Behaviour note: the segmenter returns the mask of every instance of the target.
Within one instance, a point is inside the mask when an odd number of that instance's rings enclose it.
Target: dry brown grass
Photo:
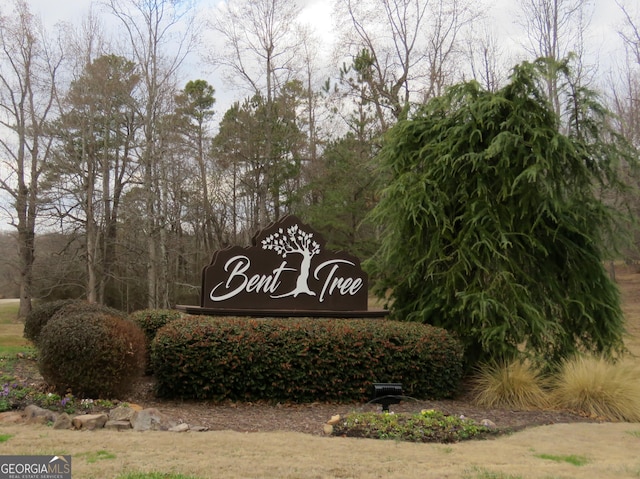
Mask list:
[[[11,426],[0,429],[0,433],[15,434],[12,438],[0,446],[2,454],[72,454],[73,479],[112,479],[125,472],[171,472],[203,478],[246,479],[311,479],[342,478],[367,479],[420,479],[509,477],[527,479],[559,478],[572,479],[615,477],[619,479],[638,477],[640,473],[640,461],[637,456],[640,440],[640,426],[623,423],[607,424],[576,423],[537,427],[493,440],[474,441],[452,444],[423,444],[316,436],[298,433],[242,433],[226,431],[198,433],[136,432],[121,433],[109,431],[90,432],[56,431],[40,426]],[[585,456],[589,462],[579,467],[569,464],[540,459],[545,454]]]
[[[636,359],[640,358],[640,265],[634,265],[630,266],[622,265],[618,265],[616,269],[616,278],[620,288],[622,300],[622,305],[625,317],[628,335],[625,342],[627,347],[631,353]]]

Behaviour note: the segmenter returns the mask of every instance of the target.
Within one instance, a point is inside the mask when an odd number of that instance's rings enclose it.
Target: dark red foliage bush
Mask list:
[[[252,319],[197,317],[192,316],[172,321],[159,330],[152,345],[152,362],[157,381],[157,394],[161,397],[201,399],[263,400],[305,402],[322,401],[360,401],[368,399],[372,383],[379,382],[401,382],[405,395],[421,399],[451,397],[456,390],[462,375],[462,346],[448,331],[427,325],[383,320],[285,319]]]
[[[145,373],[150,374],[153,372],[150,361],[150,352],[151,344],[158,330],[169,322],[181,317],[182,313],[178,310],[160,309],[145,309],[133,312],[129,315],[129,319],[139,326],[144,333],[146,338],[146,368]]]
[[[38,346],[38,366],[43,377],[60,395],[70,392],[79,397],[102,398],[118,398],[127,392],[144,369],[145,349],[145,336],[137,325],[121,316],[112,314],[108,308],[101,311],[96,307],[72,307],[60,309],[56,314],[42,329]]]
[[[48,321],[56,314],[58,310],[74,302],[75,300],[66,299],[40,303],[36,304],[30,313],[26,316],[23,334],[26,339],[28,339],[37,345],[41,330]]]

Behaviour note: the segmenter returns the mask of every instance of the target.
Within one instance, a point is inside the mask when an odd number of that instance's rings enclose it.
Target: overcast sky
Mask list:
[[[597,56],[591,63],[600,63],[601,70],[611,70],[611,62],[621,50],[621,43],[618,33],[622,20],[622,15],[615,1],[621,1],[628,6],[637,5],[638,0],[591,0],[595,7],[590,29],[591,36],[588,40],[588,51]],[[86,15],[92,2],[91,0],[27,0],[34,13],[39,13],[47,24],[52,25],[59,21],[66,21],[77,25]],[[486,0],[487,4],[492,5],[492,9],[487,12],[500,32],[504,32],[506,39],[524,35],[520,26],[514,20],[520,0]],[[318,35],[327,35],[332,28],[331,13],[334,0],[298,0],[304,5],[302,19],[316,26]],[[210,82],[216,89],[217,104],[218,108],[225,106],[232,100],[224,101],[223,95],[232,96],[219,79],[204,72],[190,72],[190,80],[197,76]],[[211,8],[221,0],[194,0],[201,8]],[[4,0],[2,3],[8,8],[10,0]],[[202,64],[196,64],[198,68],[206,69]]]
[[[92,2],[91,0],[27,0],[34,12],[38,12],[46,19],[52,23],[59,20],[75,21],[81,19],[87,11]],[[620,13],[615,0],[592,0],[595,7],[595,14],[591,25],[615,34],[615,22],[620,20]],[[334,0],[300,0],[306,5],[305,9],[310,13],[309,18],[314,18],[320,21],[329,20],[332,5]],[[496,0],[487,3],[494,5],[495,10],[508,13],[517,7],[519,0]],[[200,5],[211,6],[220,0],[196,0]],[[627,5],[631,5],[638,0],[621,0]],[[3,0],[3,4],[9,4],[9,0]]]
[[[606,50],[619,44],[617,33],[622,20],[621,12],[616,4],[616,0],[591,0],[594,6],[594,13],[591,23],[592,42],[600,45],[608,57],[612,53]],[[61,20],[77,24],[86,14],[92,2],[91,0],[27,0],[33,11],[39,13],[47,23],[53,24]],[[500,26],[500,29],[511,35],[516,34],[519,27],[512,21],[520,0],[494,0],[485,2],[493,7],[488,14],[495,19],[495,24]],[[331,29],[331,11],[334,0],[299,0],[304,4],[303,19],[312,22],[322,31],[327,32]],[[195,0],[197,4],[205,8],[210,8],[221,0]],[[637,5],[638,0],[617,0],[622,2],[628,6]],[[4,4],[8,5],[10,1],[4,0]]]
[[[622,44],[617,33],[622,23],[622,16],[615,0],[593,0],[595,7],[590,29],[591,33],[588,49],[597,56],[602,74],[615,68],[613,61],[622,50]],[[27,0],[32,12],[40,15],[47,25],[51,26],[60,21],[65,21],[77,26],[85,18],[92,3],[92,0]],[[493,7],[493,11],[488,13],[493,19],[499,31],[504,32],[506,38],[512,38],[521,33],[517,30],[522,28],[512,21],[520,0],[487,0]],[[332,28],[331,13],[334,0],[300,0],[305,6],[301,18],[315,25],[319,33],[326,35]],[[213,75],[190,70],[186,79],[203,78],[210,82],[216,90],[216,108],[218,119],[233,102],[243,97],[237,92],[231,92],[221,81]],[[195,0],[202,8],[212,8],[219,0]],[[639,0],[617,0],[622,2],[637,12]],[[0,11],[5,12],[11,8],[11,0],[0,0]],[[0,209],[0,230],[5,229],[4,214]],[[3,199],[0,193],[0,204]]]

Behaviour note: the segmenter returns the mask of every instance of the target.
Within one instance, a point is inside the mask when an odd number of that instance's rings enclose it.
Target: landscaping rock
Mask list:
[[[497,425],[492,421],[488,419],[483,419],[480,424],[485,427],[492,429],[496,429],[497,427]]]
[[[109,421],[125,421],[130,422],[137,411],[131,407],[119,406],[109,411]]]
[[[66,413],[61,413],[56,420],[53,425],[53,429],[61,430],[65,429],[69,429],[73,428],[72,418]]]
[[[139,431],[153,430],[160,431],[166,431],[175,426],[176,425],[175,421],[171,421],[168,417],[155,408],[148,408],[135,413],[131,420],[131,423],[134,430]]]
[[[190,426],[189,429],[190,431],[195,432],[204,432],[209,430],[209,428],[204,426]]]
[[[68,429],[85,430],[91,430],[106,429],[120,431],[134,430],[139,431],[153,430],[158,431],[185,432],[189,431],[198,432],[207,431],[208,427],[200,426],[191,426],[186,423],[179,423],[173,420],[155,408],[143,409],[136,405],[140,412],[129,406],[119,406],[105,413],[91,414],[83,414],[73,417],[66,413],[59,413],[34,405],[30,405],[25,408],[24,412],[12,411],[0,413],[0,424],[13,424],[25,422],[29,424],[42,424],[53,423],[53,429],[60,430]]]
[[[50,410],[42,408],[38,406],[34,405],[28,405],[24,411],[25,417],[27,424],[46,424],[50,422],[54,424],[57,419],[58,414]]]
[[[105,429],[120,431],[132,430],[131,422],[128,420],[110,420],[105,423],[104,428]]]
[[[170,432],[186,432],[190,430],[189,425],[185,423],[181,423],[169,429]]]
[[[14,424],[22,422],[24,418],[21,412],[13,411],[8,411],[0,413],[0,424]]]
[[[331,419],[326,423],[330,425],[334,425],[336,424],[340,421],[341,417],[339,414],[331,417]]]
[[[102,414],[90,414],[80,415],[73,418],[72,423],[74,428],[82,430],[90,430],[99,429],[103,428],[107,421],[109,417],[105,414],[101,413]]]

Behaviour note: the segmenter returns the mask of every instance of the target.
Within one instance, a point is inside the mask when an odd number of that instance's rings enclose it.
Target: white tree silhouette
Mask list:
[[[308,280],[310,272],[311,260],[315,255],[320,253],[320,246],[316,241],[312,240],[313,234],[301,230],[297,224],[295,224],[286,229],[286,234],[282,228],[262,240],[262,249],[274,251],[284,258],[291,254],[298,254],[302,255],[302,259],[300,269],[300,273],[297,279],[295,289],[288,293],[273,297],[280,298],[290,296],[296,297],[302,293],[314,296],[317,294],[308,287]]]

